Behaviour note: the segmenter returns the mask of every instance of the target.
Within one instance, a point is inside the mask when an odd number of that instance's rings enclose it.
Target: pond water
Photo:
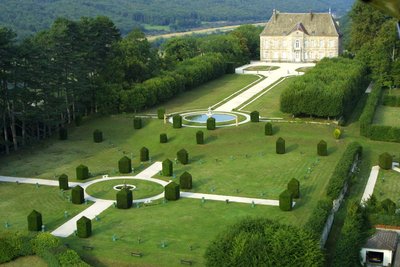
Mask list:
[[[196,114],[194,115],[190,115],[183,117],[188,121],[200,123],[206,123],[209,116],[208,114]],[[227,114],[222,114],[216,113],[211,115],[216,121],[217,122],[226,122],[231,121],[236,119],[236,116]]]

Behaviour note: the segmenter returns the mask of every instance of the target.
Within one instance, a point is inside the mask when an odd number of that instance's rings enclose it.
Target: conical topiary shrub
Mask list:
[[[396,203],[391,200],[392,199],[387,198],[386,199],[382,201],[380,206],[381,206],[384,211],[388,214],[393,215],[396,213]]]
[[[196,134],[196,143],[199,144],[204,144],[204,132],[202,131],[197,131]]]
[[[210,116],[207,120],[206,124],[207,126],[207,130],[215,130],[216,128],[216,122],[215,118],[211,117]]]
[[[131,173],[132,169],[132,165],[131,160],[129,157],[125,156],[118,161],[118,164],[119,172],[123,174]]]
[[[173,128],[179,129],[177,128],[182,128],[182,117],[178,114],[176,115],[174,115],[173,118]]]
[[[83,180],[89,178],[89,170],[87,166],[80,164],[82,165],[79,165],[76,169],[76,176],[78,180]]]
[[[84,201],[84,189],[80,186],[78,185],[73,188],[72,187],[71,194],[71,199],[73,204],[82,204]]]
[[[77,230],[77,236],[81,238],[87,238],[91,236],[92,232],[92,224],[90,219],[84,216],[83,216],[76,222]]]
[[[93,132],[93,141],[96,143],[101,143],[103,140],[103,136],[102,131],[101,131],[97,129]]]
[[[319,156],[327,156],[328,152],[327,154],[327,143],[323,140],[322,140],[318,143],[317,148],[317,152]]]
[[[180,197],[180,189],[179,185],[174,182],[172,182],[165,186],[165,199],[168,200],[178,200]]]
[[[165,108],[159,108],[157,111],[157,115],[158,119],[164,119],[165,111],[166,113]]]
[[[185,172],[181,174],[180,179],[180,188],[183,189],[192,189],[192,175],[189,173],[185,171]]]
[[[379,165],[382,169],[387,170],[391,169],[392,168],[393,156],[386,152],[379,156]]]
[[[140,151],[140,160],[141,162],[145,162],[149,161],[149,152],[148,148],[144,147],[142,147]]]
[[[286,190],[280,194],[279,199],[279,208],[283,211],[290,211],[292,210],[293,200],[291,192],[287,190]]]
[[[264,131],[265,135],[272,136],[273,134],[273,128],[271,123],[269,122],[268,121],[265,125],[265,127]]]
[[[276,144],[276,153],[279,154],[285,154],[285,140],[281,137],[277,139]]]
[[[134,129],[141,129],[143,125],[142,124],[142,118],[138,117],[134,117],[133,122]]]
[[[61,127],[59,130],[59,139],[62,140],[67,140],[68,138],[68,132],[66,128],[65,127]]]
[[[294,178],[292,178],[289,182],[287,186],[287,188],[291,193],[293,198],[299,198],[300,196],[300,184],[298,180]]]
[[[189,162],[189,157],[188,152],[184,149],[182,149],[177,152],[177,158],[180,163],[184,165],[188,164]]]
[[[132,205],[133,198],[132,191],[129,189],[125,187],[124,187],[116,194],[117,206],[118,209],[129,209]]]
[[[251,122],[259,122],[259,113],[258,111],[254,111],[250,113],[250,116]]]
[[[162,133],[161,135],[160,133],[160,143],[167,143],[168,142],[168,138],[166,133]]]
[[[172,176],[173,174],[173,166],[172,162],[168,159],[167,159],[162,162],[162,172],[163,176]]]
[[[61,176],[60,174],[58,181],[59,179],[59,189],[66,190],[70,189],[69,188],[68,180],[68,176],[66,174],[62,174]]]
[[[27,216],[28,226],[28,230],[31,231],[41,231],[42,227],[42,215],[38,211],[34,210]]]

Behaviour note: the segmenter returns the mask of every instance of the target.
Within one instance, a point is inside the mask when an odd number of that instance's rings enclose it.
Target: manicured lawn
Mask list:
[[[5,263],[0,266],[7,267],[46,267],[48,266],[44,260],[37,256],[24,256],[26,257],[21,257],[11,262]]]
[[[378,124],[390,126],[394,126],[398,127],[400,124],[400,108],[398,107],[391,107],[387,106],[379,105],[376,110],[374,121],[375,124]]]
[[[118,179],[116,180],[112,180],[96,183],[88,187],[86,192],[90,195],[97,198],[104,199],[115,200],[117,192],[113,187],[117,185],[125,184],[133,185],[137,187],[133,190],[133,199],[141,199],[151,197],[159,194],[163,192],[164,188],[159,184],[152,182],[140,180],[122,179]]]
[[[314,67],[302,67],[297,69],[294,71],[301,72],[306,72],[313,68]]]
[[[253,67],[249,67],[243,70],[247,71],[271,71],[279,69],[281,67],[275,66],[251,66]]]
[[[398,205],[400,205],[400,173],[397,172],[392,170],[383,170],[381,169],[379,173],[379,174],[376,185],[374,189],[374,193],[378,200],[381,201],[387,198],[389,198],[393,201]]]

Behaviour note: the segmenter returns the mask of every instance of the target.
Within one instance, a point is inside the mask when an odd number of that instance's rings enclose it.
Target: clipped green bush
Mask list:
[[[293,197],[290,191],[288,190],[284,190],[279,196],[279,208],[283,211],[291,211],[292,209],[293,201]]]
[[[379,156],[379,165],[382,169],[387,170],[388,170],[392,169],[392,165],[393,159],[392,155],[388,154],[390,153],[385,152]]]
[[[71,199],[73,204],[82,204],[84,201],[84,189],[80,186],[78,185],[73,188],[72,187],[71,194]]]
[[[196,143],[199,144],[204,144],[204,132],[200,130],[196,132]]]
[[[87,166],[81,164],[77,167],[76,168],[76,176],[78,180],[84,180],[88,178],[89,178],[89,170]]]
[[[180,188],[185,189],[192,189],[192,175],[189,173],[185,171],[185,172],[181,174],[180,179]]]
[[[320,156],[326,156],[328,155],[327,150],[327,145],[326,141],[322,140],[318,143],[317,148],[317,154]]]
[[[82,116],[81,115],[77,115],[76,114],[75,118],[74,122],[75,120],[75,125],[78,127],[82,125]]]
[[[132,206],[133,196],[132,191],[129,189],[125,187],[124,187],[116,194],[117,208],[120,209],[128,209]]]
[[[182,149],[177,152],[177,158],[180,163],[184,165],[188,164],[189,162],[189,156],[188,152],[184,149]]]
[[[368,137],[370,137],[371,132],[371,128],[375,113],[376,108],[378,105],[381,98],[382,92],[382,87],[381,83],[377,82],[376,82],[373,87],[371,92],[368,96],[367,102],[364,107],[363,112],[361,115],[359,120],[360,124],[360,135]]]
[[[164,116],[166,112],[165,108],[159,108],[157,111],[157,115],[158,119],[164,119]]]
[[[119,173],[124,174],[131,173],[132,169],[132,163],[130,158],[126,156],[123,156],[118,162]]]
[[[258,111],[254,111],[250,113],[250,116],[251,122],[259,122],[259,113]]]
[[[40,233],[39,233],[31,240],[32,248],[33,253],[38,255],[43,258],[48,253],[52,251],[61,245],[61,243],[59,239],[48,232],[42,232]]]
[[[335,139],[340,139],[342,134],[341,130],[337,128],[336,128],[333,133]]]
[[[285,146],[285,140],[283,138],[279,137],[276,142],[276,153],[279,154],[285,154],[286,151]]]
[[[163,176],[172,176],[173,174],[173,165],[171,160],[167,159],[162,162],[162,172]]]
[[[102,131],[101,131],[98,129],[96,129],[93,133],[93,139],[95,143],[101,143],[103,140],[103,135]]]
[[[142,124],[142,118],[138,117],[134,117],[133,122],[134,129],[141,129],[143,125]]]
[[[274,135],[273,134],[273,129],[272,124],[271,122],[267,122],[265,125],[265,127],[264,131],[265,135],[270,136]]]
[[[174,115],[173,118],[173,128],[177,129],[182,128],[182,117],[178,114],[176,115]]]
[[[90,219],[84,216],[83,216],[76,222],[77,230],[77,236],[81,238],[87,238],[91,236],[92,232],[92,224]]]
[[[381,202],[381,206],[382,208],[387,214],[394,215],[396,211],[396,203],[391,200],[392,199],[387,198]]]
[[[287,189],[291,192],[293,198],[295,198],[295,199],[300,197],[300,183],[297,179],[293,178],[292,178],[287,185]]]
[[[42,214],[35,210],[34,210],[27,216],[28,226],[28,230],[31,231],[41,231],[42,229]]]
[[[142,147],[140,151],[140,160],[141,162],[145,162],[149,161],[149,149],[145,147]]]
[[[66,128],[65,127],[61,127],[59,130],[59,140],[67,140],[68,138],[68,132]]]
[[[316,207],[313,210],[311,215],[304,226],[304,229],[308,231],[314,236],[316,240],[319,240],[324,229],[327,219],[331,212],[332,208],[332,201],[328,200],[329,199],[325,199],[323,200],[319,200]]]
[[[167,143],[168,142],[168,138],[166,133],[162,133],[161,135],[160,133],[160,143]]]
[[[59,189],[66,190],[70,189],[69,188],[68,181],[68,176],[65,174],[61,174],[59,177]]]
[[[207,130],[215,130],[216,128],[216,122],[215,118],[211,117],[210,116],[207,120],[206,124],[207,126]]]
[[[180,186],[174,182],[172,182],[165,186],[165,199],[168,200],[178,200],[180,197]]]

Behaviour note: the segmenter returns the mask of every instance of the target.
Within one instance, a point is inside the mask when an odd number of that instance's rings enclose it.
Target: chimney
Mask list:
[[[310,18],[312,22],[313,16],[314,15],[311,9],[310,12]]]
[[[272,15],[274,23],[275,22],[277,18],[277,13],[276,9],[273,9],[273,14]]]

